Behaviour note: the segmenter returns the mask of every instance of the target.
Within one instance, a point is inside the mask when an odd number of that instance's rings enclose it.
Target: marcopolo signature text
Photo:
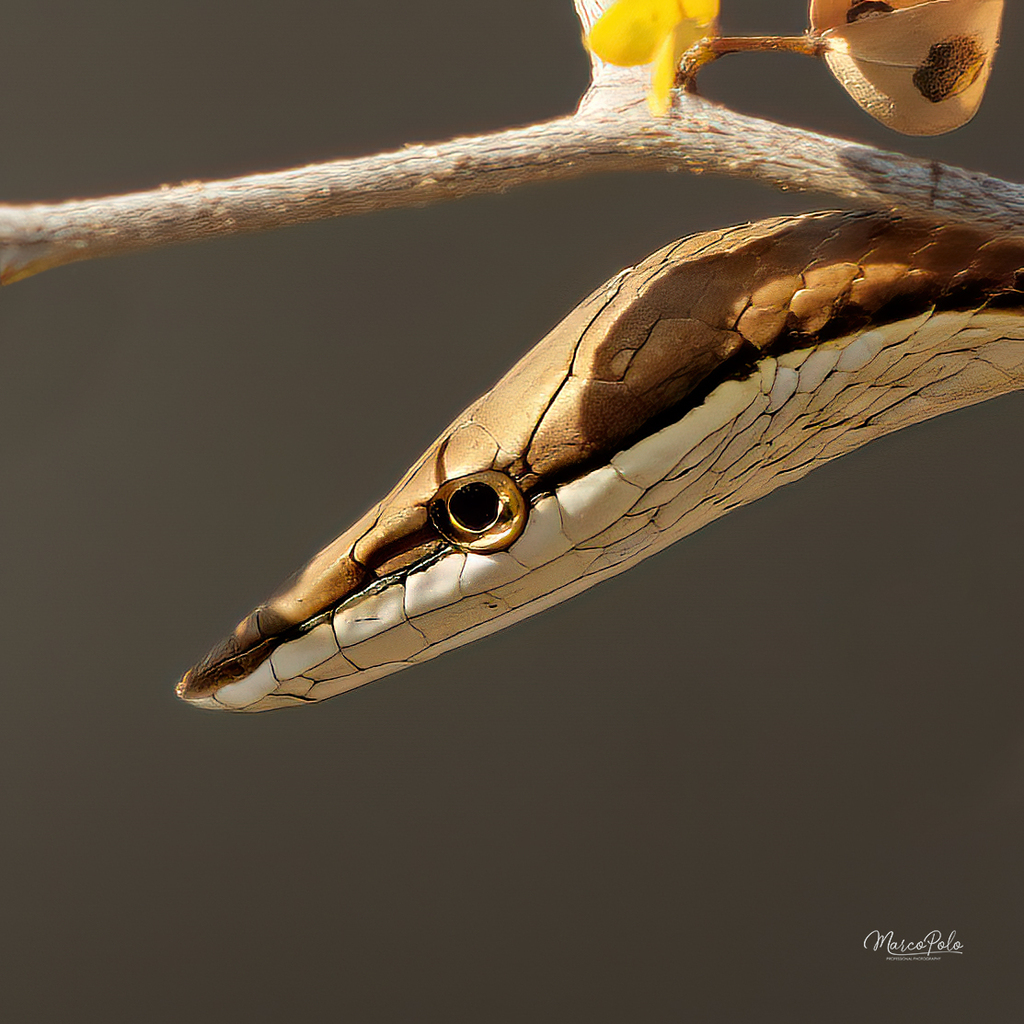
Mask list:
[[[948,938],[944,939],[941,931],[933,930],[918,941],[896,940],[893,930],[883,933],[877,929],[868,933],[863,942],[864,948],[885,952],[888,959],[938,959],[940,954],[963,954],[963,944],[957,940],[955,931],[950,932]]]

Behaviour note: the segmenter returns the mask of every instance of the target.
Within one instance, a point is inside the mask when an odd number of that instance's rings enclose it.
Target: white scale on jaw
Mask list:
[[[329,697],[427,659],[520,620],[631,566],[725,513],[882,434],[963,403],[964,391],[981,398],[1017,388],[1024,373],[1024,329],[1019,316],[985,312],[926,314],[760,362],[747,380],[726,380],[679,420],[614,456],[610,463],[535,499],[524,532],[507,551],[490,554],[449,552],[402,578],[385,581],[343,603],[331,616],[297,639],[282,644],[248,676],[194,702],[205,707],[260,710]],[[757,466],[772,472],[750,473]]]

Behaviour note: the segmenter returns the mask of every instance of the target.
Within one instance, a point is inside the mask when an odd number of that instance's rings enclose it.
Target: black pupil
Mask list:
[[[495,524],[499,514],[499,499],[494,489],[486,484],[477,482],[467,484],[453,493],[448,501],[448,511],[456,526],[475,532],[482,532]]]

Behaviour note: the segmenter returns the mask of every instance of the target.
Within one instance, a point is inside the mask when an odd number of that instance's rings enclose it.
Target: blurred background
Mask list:
[[[845,1021],[1019,1021],[1024,738],[1020,656],[1024,395],[1006,397],[885,438],[738,512],[610,582],[508,631],[319,706],[257,716],[200,713],[172,697],[177,677],[310,555],[378,498],[436,434],[597,284],[667,241],[694,231],[837,202],[704,176],[646,174],[596,178],[48,271],[0,293],[0,636],[2,640],[0,1000],[6,1021],[272,1022]],[[1,202],[66,199],[269,169],[527,123],[571,112],[588,79],[570,0],[412,3],[182,1],[170,6],[40,0],[4,11]],[[947,138],[907,140],[862,115],[819,63],[787,55],[732,57],[703,75],[705,95],[743,111],[1020,179],[1024,25],[1012,4],[987,101],[974,122]],[[965,953],[929,963],[893,963],[861,946],[873,928],[910,940],[954,929]],[[807,17],[802,3],[723,0],[726,32],[800,32]]]

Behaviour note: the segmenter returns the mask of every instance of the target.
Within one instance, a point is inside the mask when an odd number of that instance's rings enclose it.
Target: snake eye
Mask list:
[[[478,552],[500,551],[511,545],[525,528],[528,512],[526,501],[515,482],[505,474],[494,471],[485,471],[447,481],[438,491],[430,507],[430,516],[437,529],[444,537],[463,550]]]

